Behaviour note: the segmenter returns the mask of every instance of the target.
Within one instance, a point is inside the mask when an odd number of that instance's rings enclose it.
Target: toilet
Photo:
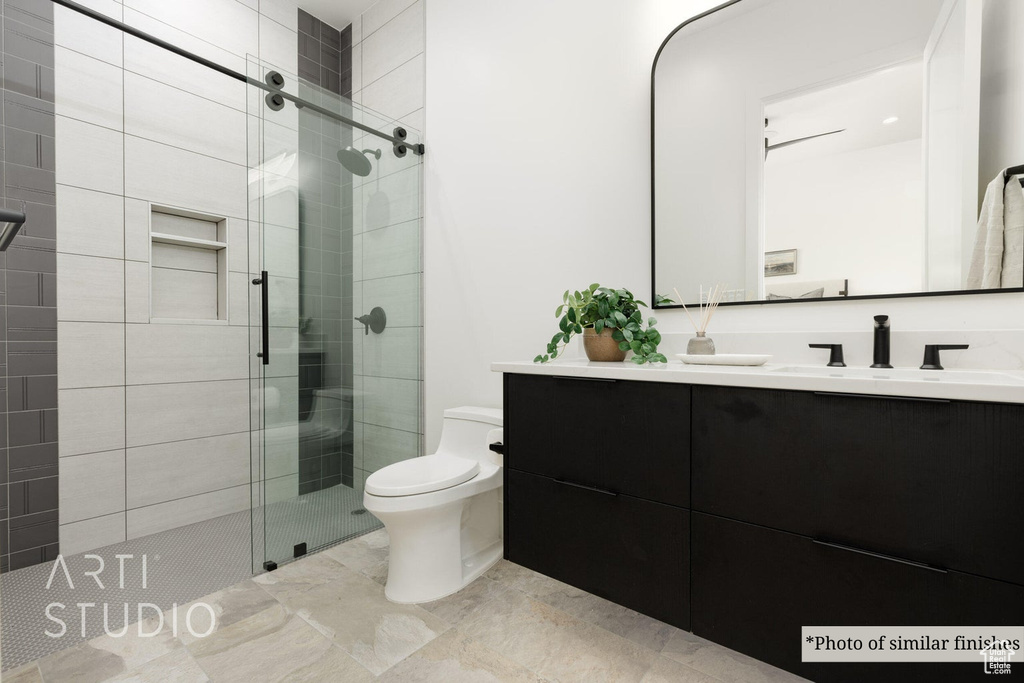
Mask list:
[[[436,600],[462,589],[494,565],[503,556],[501,502],[503,457],[488,448],[489,443],[501,440],[502,413],[499,409],[462,407],[445,410],[441,440],[436,453],[395,463],[370,475],[365,482],[364,506],[385,525],[390,539],[389,568],[385,596],[395,603],[418,603]]]

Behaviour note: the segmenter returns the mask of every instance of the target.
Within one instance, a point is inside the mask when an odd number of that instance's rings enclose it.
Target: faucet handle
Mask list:
[[[936,344],[932,345],[926,345],[924,353],[923,363],[920,369],[927,369],[940,370],[944,369],[940,362],[940,351],[945,350],[960,350],[969,348],[968,344]]]
[[[847,367],[844,361],[843,348],[842,344],[809,344],[809,348],[826,349],[830,349],[830,358],[827,366],[832,367]]]

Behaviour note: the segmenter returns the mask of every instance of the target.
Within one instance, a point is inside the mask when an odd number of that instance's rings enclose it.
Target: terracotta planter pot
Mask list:
[[[585,328],[583,332],[583,343],[585,352],[589,360],[604,362],[620,362],[624,360],[627,352],[620,350],[618,346],[619,342],[612,338],[613,330],[606,328],[598,335],[593,328]]]

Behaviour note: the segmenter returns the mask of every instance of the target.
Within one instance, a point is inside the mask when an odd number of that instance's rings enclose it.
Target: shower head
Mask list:
[[[0,226],[2,226],[2,232],[0,232],[0,252],[6,251],[26,220],[26,214],[22,211],[14,211],[6,209],[0,209]]]
[[[340,163],[353,174],[364,177],[369,175],[372,169],[372,164],[365,155],[370,152],[378,161],[381,157],[381,149],[374,150],[366,149],[361,152],[348,145],[344,150],[340,150],[337,155]]]

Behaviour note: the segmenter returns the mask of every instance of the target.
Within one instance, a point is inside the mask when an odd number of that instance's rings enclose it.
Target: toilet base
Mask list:
[[[474,567],[468,568],[460,585],[446,593],[423,599],[407,600],[398,599],[390,594],[385,586],[385,597],[391,602],[398,604],[418,604],[436,601],[457,593],[489,570],[503,558],[503,543],[499,540],[492,547],[477,555],[477,561]]]
[[[418,509],[388,510],[387,501],[367,494],[364,498],[365,507],[381,520],[387,530],[390,541],[389,566],[385,594],[388,600],[402,604],[414,604],[435,601],[459,591],[488,570],[503,557],[503,540],[501,534],[500,506],[501,488],[497,487],[476,495]]]

